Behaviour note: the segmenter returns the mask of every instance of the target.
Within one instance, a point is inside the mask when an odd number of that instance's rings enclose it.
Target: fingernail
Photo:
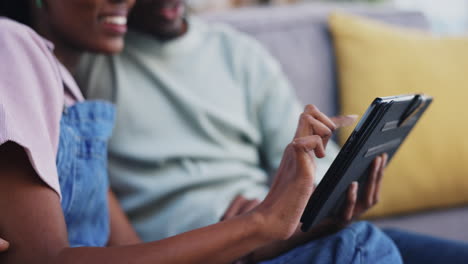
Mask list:
[[[382,155],[382,159],[386,162],[388,161],[388,155],[389,154],[385,153]]]
[[[6,241],[2,239],[0,239],[0,247],[5,248],[3,247],[8,247],[9,246],[9,242]]]
[[[339,116],[336,123],[335,124],[337,127],[338,128],[350,126],[355,123],[355,122],[358,117],[357,115],[345,115],[343,116]]]

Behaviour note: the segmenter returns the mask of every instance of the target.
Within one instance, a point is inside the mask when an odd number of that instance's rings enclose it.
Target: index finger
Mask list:
[[[10,244],[6,241],[0,238],[0,252],[6,251],[8,249],[9,245]]]
[[[344,213],[344,220],[348,222],[352,220],[354,216],[354,212],[356,207],[358,190],[358,182],[352,182],[350,186],[349,187],[347,195],[347,201]]]
[[[358,117],[357,115],[343,115],[339,116],[331,117],[330,120],[335,124],[336,128],[346,127],[351,125],[355,123]]]
[[[326,126],[333,131],[337,128],[336,127],[333,121],[326,115],[319,110],[316,106],[310,104],[306,106],[304,110],[304,113],[312,115],[313,117],[321,122]]]

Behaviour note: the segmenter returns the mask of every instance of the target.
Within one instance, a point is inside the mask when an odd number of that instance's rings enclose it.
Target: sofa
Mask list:
[[[252,36],[262,43],[279,61],[294,87],[300,100],[305,104],[310,103],[317,105],[327,115],[333,116],[339,113],[340,107],[338,103],[339,99],[337,76],[332,40],[327,25],[327,18],[331,11],[339,10],[376,19],[386,23],[407,27],[428,30],[429,28],[428,22],[422,14],[418,12],[398,10],[386,7],[351,4],[347,5],[343,4],[309,3],[287,6],[263,7],[250,8],[204,14],[200,15],[205,21],[226,23]],[[464,207],[439,209],[434,211],[425,211],[370,220],[382,227],[394,227],[456,240],[468,241],[468,205]]]

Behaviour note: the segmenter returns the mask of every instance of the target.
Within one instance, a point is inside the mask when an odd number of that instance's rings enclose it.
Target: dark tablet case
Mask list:
[[[387,152],[389,162],[400,146],[432,101],[431,97],[419,94],[413,95],[403,95],[388,97],[376,98],[361,119],[312,195],[301,218],[303,232],[328,217],[333,216],[342,211],[349,185],[354,181],[358,181],[360,186],[364,186],[367,178],[369,169],[375,157]]]

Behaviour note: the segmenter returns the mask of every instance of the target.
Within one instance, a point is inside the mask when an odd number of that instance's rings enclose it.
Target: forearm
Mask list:
[[[323,139],[320,135],[302,136],[306,126],[301,122],[298,129],[298,137],[286,148],[283,159],[269,193],[265,199],[254,212],[230,219],[205,228],[196,230],[167,239],[151,243],[107,248],[69,248],[66,227],[59,197],[39,179],[22,150],[21,157],[15,157],[21,162],[12,165],[7,158],[12,154],[1,156],[0,163],[0,206],[7,216],[0,220],[0,229],[6,231],[5,236],[12,244],[12,250],[0,258],[1,263],[50,263],[54,264],[73,263],[143,263],[229,263],[247,254],[276,240],[291,238],[298,224],[302,213],[313,190],[315,163],[311,156],[312,150],[317,157],[324,157]]]
[[[143,242],[139,237],[134,229],[130,223],[127,217],[120,206],[117,199],[111,190],[109,190],[108,194],[110,217],[111,215],[110,232],[110,237],[107,246],[117,246],[130,245],[135,244]]]
[[[224,222],[152,243],[104,248],[70,248],[68,242],[68,235],[59,196],[39,178],[30,164],[26,155],[22,148],[16,145],[0,146],[0,206],[2,213],[0,220],[0,228],[3,238],[11,242],[11,250],[0,255],[0,263],[5,264],[20,263],[24,264],[43,263],[61,264],[72,263],[88,264],[99,263],[202,263],[228,263],[268,243],[265,220],[265,214],[255,213],[240,216]],[[113,217],[119,212],[118,204],[111,196],[111,205],[110,211]],[[118,230],[125,218],[110,220],[114,223],[112,229]],[[136,242],[132,239],[123,239],[119,242]],[[125,234],[124,238],[132,237]]]
[[[269,241],[261,236],[259,233],[261,222],[255,215],[244,215],[223,222],[166,239],[149,243],[127,246],[123,246],[108,248],[68,248],[63,250],[51,263],[90,263],[111,263],[115,264],[122,263],[191,263],[211,263],[216,264],[225,263],[229,263],[261,246],[266,245]]]

